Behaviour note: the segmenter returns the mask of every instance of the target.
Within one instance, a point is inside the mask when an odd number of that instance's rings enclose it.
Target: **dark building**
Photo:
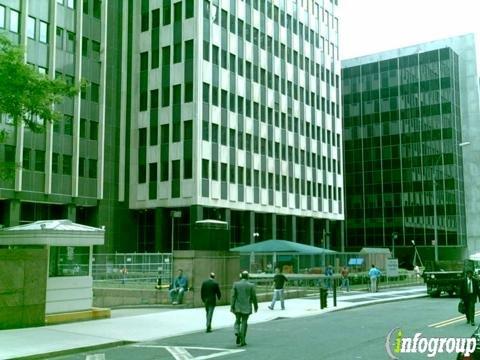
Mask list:
[[[474,47],[473,36],[463,36],[344,61],[342,72],[342,88],[344,119],[346,206],[346,249],[357,250],[365,246],[392,247],[393,242],[399,257],[411,257],[413,240],[425,258],[434,259],[436,227],[440,259],[460,257],[467,245],[467,226],[465,189],[472,189],[464,184],[464,161],[463,154],[471,148],[462,148],[477,130],[471,121],[472,113],[467,102],[469,91],[476,91],[467,75],[477,65],[466,52]],[[469,222],[472,236],[476,233],[472,215]],[[478,110],[478,84],[476,105]]]

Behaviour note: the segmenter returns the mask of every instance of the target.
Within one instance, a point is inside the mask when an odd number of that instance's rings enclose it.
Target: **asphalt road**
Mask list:
[[[414,337],[415,333],[422,332],[422,338],[445,337],[470,337],[475,328],[467,324],[464,317],[457,313],[458,298],[418,299],[366,306],[304,318],[290,319],[278,319],[265,323],[250,325],[248,330],[246,347],[239,348],[234,344],[233,329],[219,329],[209,333],[197,333],[145,343],[139,343],[110,349],[106,349],[56,358],[64,360],[92,359],[123,360],[146,359],[164,360],[205,359],[215,358],[228,360],[253,359],[279,360],[296,359],[348,360],[357,359],[389,359],[385,345],[387,334],[396,328],[391,338],[393,343],[400,329],[405,337]],[[427,357],[427,353],[397,353],[391,352],[400,359],[456,359],[456,354],[438,353],[433,357]],[[478,305],[477,322],[480,323],[480,309]]]

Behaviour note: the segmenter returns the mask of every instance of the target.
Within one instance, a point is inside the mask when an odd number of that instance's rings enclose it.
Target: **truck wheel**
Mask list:
[[[454,293],[454,291],[453,290],[449,290],[448,293],[449,296],[452,297]]]
[[[441,292],[439,291],[433,291],[435,292],[431,292],[430,295],[432,298],[436,298],[440,297]]]

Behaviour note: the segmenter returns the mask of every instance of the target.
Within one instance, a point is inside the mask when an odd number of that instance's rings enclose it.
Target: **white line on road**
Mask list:
[[[210,359],[222,356],[236,353],[244,351],[244,349],[225,349],[221,348],[199,347],[190,347],[186,346],[182,347],[176,346],[149,345],[141,345],[137,344],[131,346],[135,347],[150,348],[163,348],[167,350],[176,360],[203,360]],[[187,349],[197,350],[214,351],[214,353],[197,357],[193,357]]]

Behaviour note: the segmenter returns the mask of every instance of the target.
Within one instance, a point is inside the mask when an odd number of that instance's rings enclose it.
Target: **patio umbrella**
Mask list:
[[[293,253],[298,255],[301,254],[320,255],[333,254],[337,253],[336,251],[318,247],[308,245],[290,241],[272,239],[263,241],[233,248],[229,250],[233,252],[248,253],[271,253],[273,256],[273,260],[276,264],[276,259],[277,253]]]

